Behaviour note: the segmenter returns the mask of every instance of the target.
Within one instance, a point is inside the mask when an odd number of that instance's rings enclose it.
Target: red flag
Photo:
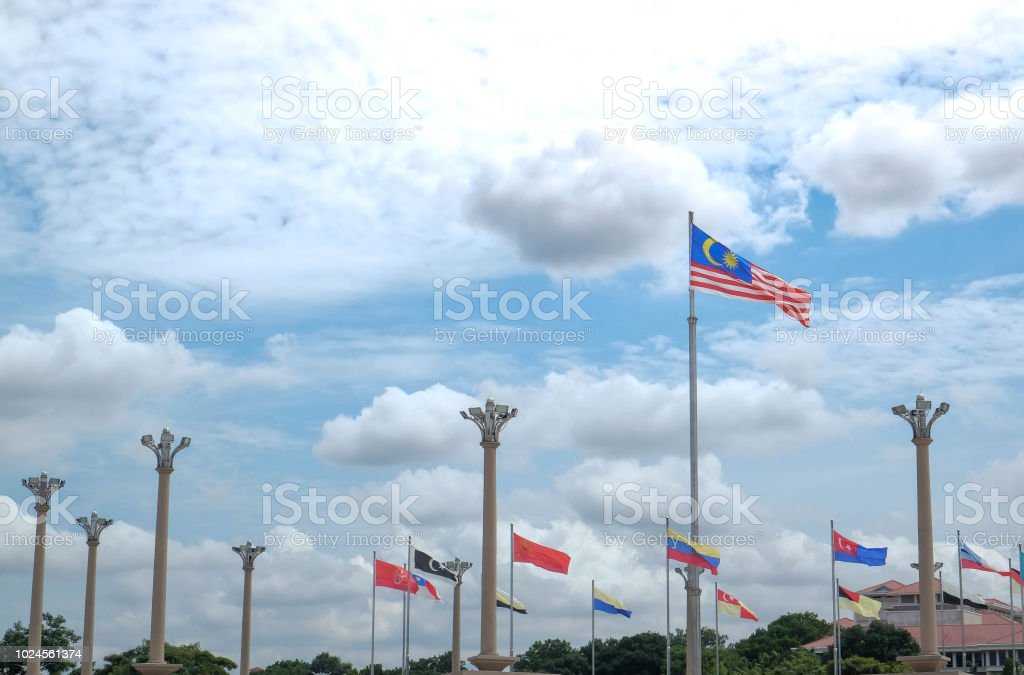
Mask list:
[[[536,543],[526,539],[513,532],[513,561],[529,563],[549,571],[567,575],[571,558],[568,554]]]
[[[419,585],[415,582],[404,568],[378,559],[376,560],[375,581],[375,585],[410,592],[415,595],[419,589]]]

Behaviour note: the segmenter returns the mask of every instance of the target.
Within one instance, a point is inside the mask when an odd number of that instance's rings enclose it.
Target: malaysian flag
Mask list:
[[[749,262],[695,226],[691,225],[690,276],[690,289],[718,295],[752,301],[772,303],[805,326],[809,328],[812,296],[808,291],[791,285],[784,280]]]

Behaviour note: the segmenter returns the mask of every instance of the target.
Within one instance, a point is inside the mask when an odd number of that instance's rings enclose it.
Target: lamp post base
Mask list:
[[[184,665],[161,662],[147,662],[145,663],[133,664],[133,668],[144,675],[170,675],[181,669]]]
[[[505,656],[497,654],[480,654],[467,659],[480,671],[490,673],[498,673],[513,665],[518,659],[514,657]]]
[[[934,654],[924,654],[913,656],[909,656],[897,657],[897,661],[909,667],[915,672],[919,672],[932,673],[941,671],[948,664],[949,658],[936,653]]]

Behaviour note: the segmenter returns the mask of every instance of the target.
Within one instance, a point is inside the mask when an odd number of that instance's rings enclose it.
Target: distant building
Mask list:
[[[1017,664],[1024,658],[1024,626],[1020,607],[1014,606],[1012,622],[1010,604],[998,599],[986,598],[965,592],[963,602],[963,642],[961,638],[961,602],[955,586],[945,582],[940,596],[938,579],[936,579],[937,634],[940,653],[950,658],[950,667],[970,671],[976,664],[978,673],[1001,673],[1013,646]],[[890,580],[858,591],[882,603],[879,619],[908,631],[916,640],[920,641],[920,604],[918,583],[905,584]],[[802,646],[819,654],[832,653],[833,635],[829,636]],[[844,618],[840,619],[840,626],[846,628],[855,625],[867,626],[872,620],[855,614],[855,620]]]

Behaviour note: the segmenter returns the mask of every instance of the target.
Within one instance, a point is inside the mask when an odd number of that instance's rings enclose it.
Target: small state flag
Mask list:
[[[846,609],[865,617],[874,618],[879,618],[879,614],[882,604],[878,601],[865,595],[848,590],[837,584],[838,590],[838,604],[841,609]]]
[[[834,561],[856,563],[872,566],[882,566],[886,565],[887,548],[869,548],[862,546],[833,530],[833,543]]]
[[[690,263],[690,288],[697,291],[757,302],[772,303],[781,309],[783,313],[797,320],[807,328],[810,324],[812,294],[807,290],[791,285],[786,281],[739,256],[730,249],[695,226],[691,226]]]
[[[1007,576],[1007,573],[1002,573],[986,564],[983,559],[970,549],[966,543],[961,543],[959,555],[962,569],[972,569],[982,571],[991,572]]]
[[[416,574],[412,574],[411,577],[414,582],[420,587],[425,588],[435,601],[441,601],[436,588],[432,583],[421,576]]]
[[[593,609],[599,611],[614,614],[619,614],[628,618],[631,617],[632,611],[625,608],[623,602],[594,587],[593,596]]]
[[[747,606],[734,596],[718,588],[717,598],[718,608],[721,613],[743,619],[749,619],[757,622],[759,619]]]
[[[513,561],[529,563],[549,571],[562,574],[567,574],[571,558],[568,554],[539,544],[524,538],[513,532]]]
[[[418,549],[414,549],[414,568],[426,573],[438,576],[454,582],[458,582],[455,574],[449,570],[442,564],[426,553]]]
[[[375,579],[375,585],[412,593],[417,594],[419,586],[404,568],[378,559],[376,563],[374,579]]]
[[[527,610],[525,605],[517,599],[510,600],[509,594],[500,589],[496,589],[497,597],[497,607],[505,609],[512,608],[514,612],[522,614],[527,614]]]
[[[667,542],[667,555],[669,559],[710,570],[713,575],[717,575],[720,562],[720,554],[717,548],[707,545],[692,542],[669,528]]]

